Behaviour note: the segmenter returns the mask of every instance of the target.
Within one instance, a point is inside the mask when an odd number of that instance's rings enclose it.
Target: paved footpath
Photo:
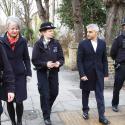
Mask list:
[[[95,97],[93,91],[92,93],[91,91],[89,104],[91,109],[90,110],[90,120],[85,121],[82,117],[82,113],[81,108],[82,108],[81,99],[81,91],[79,88],[79,79],[78,72],[76,71],[71,71],[64,68],[62,68],[59,74],[60,87],[58,88],[60,89],[58,98],[57,99],[54,104],[52,112],[51,118],[53,125],[100,125],[98,122],[98,113],[97,113]],[[40,110],[39,94],[37,89],[37,85],[36,72],[32,69],[33,74],[31,82],[27,84],[28,93],[28,97],[26,101],[24,101],[24,110],[23,121],[23,125],[44,125],[41,109]],[[105,98],[106,112],[106,116],[110,119],[111,123],[111,125],[125,125],[125,89],[123,88],[120,95],[120,112],[116,113],[112,112],[111,107],[112,91],[112,87],[109,87],[105,89]],[[6,110],[6,103],[3,102],[4,112],[2,115],[2,125],[11,125],[11,123],[9,119],[8,114]],[[30,50],[30,56],[31,54],[31,48]]]

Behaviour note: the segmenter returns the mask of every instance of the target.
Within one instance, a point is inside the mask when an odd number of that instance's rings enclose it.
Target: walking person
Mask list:
[[[118,106],[119,104],[119,97],[120,91],[122,87],[125,80],[125,18],[124,18],[121,23],[122,29],[121,33],[115,38],[111,48],[110,54],[111,58],[115,61],[115,73],[113,93],[112,105],[112,109],[114,112],[118,112],[119,110]]]
[[[80,77],[80,87],[82,90],[82,96],[83,114],[83,118],[85,119],[89,119],[89,107],[88,105],[89,101],[89,97],[90,91],[95,91],[95,95],[97,103],[98,112],[99,116],[99,122],[105,125],[109,124],[110,123],[104,114],[105,112],[104,93],[104,78],[108,77],[108,65],[106,51],[106,43],[102,40],[98,38],[99,27],[95,24],[91,24],[87,26],[87,39],[84,40],[79,43],[78,51],[77,60],[78,69]]]
[[[13,72],[10,64],[9,63],[6,53],[4,49],[1,40],[0,42],[0,125],[1,125],[1,115],[3,111],[2,104],[1,100],[6,101],[8,101],[8,103],[12,102],[14,98],[15,94],[14,95],[15,90],[15,86],[14,81],[15,81]]]
[[[33,49],[32,58],[32,62],[35,67],[36,67],[37,73],[38,84],[38,88],[40,95],[40,99],[41,107],[43,114],[44,121],[46,125],[50,125],[52,124],[50,118],[50,116],[53,104],[58,94],[59,86],[58,80],[58,76],[59,68],[63,65],[64,61],[63,52],[61,46],[58,41],[59,40],[54,39],[54,30],[55,28],[51,22],[44,22],[46,23],[42,23],[40,27],[41,38],[36,42]]]
[[[7,31],[4,36],[1,40],[3,41],[4,47],[6,51],[8,58],[13,70],[15,77],[15,97],[13,102],[9,103],[7,101],[7,108],[12,124],[13,125],[22,125],[22,119],[24,107],[23,105],[23,101],[27,99],[27,79],[28,81],[31,77],[31,71],[30,60],[28,50],[27,43],[26,39],[21,36],[20,31],[21,25],[21,21],[16,17],[12,16],[8,17],[6,24],[7,30]],[[17,121],[16,123],[15,116],[16,114],[17,116]],[[16,110],[14,107],[14,103],[16,103]]]

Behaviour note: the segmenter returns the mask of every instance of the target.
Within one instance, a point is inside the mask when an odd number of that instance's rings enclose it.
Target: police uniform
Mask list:
[[[125,80],[125,33],[124,33],[125,31],[122,31],[120,35],[116,38],[115,39],[111,48],[110,55],[111,56],[114,61],[115,59],[115,77],[114,84],[113,93],[112,106],[115,108],[114,111],[118,111],[117,107],[119,103],[119,93],[122,87]],[[125,25],[125,19],[123,19],[122,25]]]
[[[59,85],[58,80],[58,76],[59,68],[55,68],[49,69],[47,67],[47,62],[50,61],[54,62],[59,61],[60,65],[61,66],[62,66],[64,62],[64,58],[62,48],[58,41],[54,39],[50,39],[50,41],[45,41],[44,37],[41,37],[35,44],[33,49],[32,58],[32,62],[35,67],[37,71],[38,87],[38,88],[40,95],[41,108],[43,112],[44,121],[46,119],[50,119],[50,115],[52,106],[58,94],[58,87]],[[52,29],[56,28],[50,23],[49,22],[41,24],[40,32],[43,31],[47,29]]]

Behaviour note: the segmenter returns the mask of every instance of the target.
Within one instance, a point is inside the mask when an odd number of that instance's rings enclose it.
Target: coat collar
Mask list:
[[[7,33],[5,33],[4,38],[4,43],[8,46],[10,47],[10,43],[8,42]],[[19,38],[17,42],[16,43],[15,48],[21,44],[22,43],[21,40],[22,38],[20,34],[19,37]]]
[[[38,43],[39,43],[39,47],[42,48],[44,48],[44,42],[43,44],[44,39],[45,38],[41,37]],[[50,44],[54,42],[54,39],[51,39],[49,43]]]
[[[41,36],[40,40],[43,44],[44,38],[45,37],[42,37]],[[49,43],[53,42],[54,40],[55,39],[51,38]]]

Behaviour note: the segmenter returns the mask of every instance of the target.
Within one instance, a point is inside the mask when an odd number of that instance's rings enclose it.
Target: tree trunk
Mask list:
[[[25,21],[26,27],[30,29],[30,20],[31,22],[30,17],[30,4],[29,0],[22,0],[23,8],[24,6],[24,11]]]
[[[113,6],[109,8],[107,16],[106,27],[106,35],[105,33],[106,38],[106,42],[109,44],[110,44],[112,40],[111,41],[112,37],[111,38],[112,34],[112,30],[115,18],[115,15],[117,14],[115,14],[117,10],[117,6],[114,4]]]
[[[49,0],[44,0],[45,4],[45,9],[46,13],[45,17],[46,15],[46,20],[49,21]]]
[[[52,22],[54,23],[55,11],[55,0],[52,0]]]
[[[75,36],[75,42],[80,42],[78,41],[82,40],[83,36],[83,26],[82,21],[81,10],[81,6],[79,5],[81,5],[79,0],[72,0],[73,15],[74,24]]]
[[[106,4],[108,12],[107,10],[107,17],[106,28],[106,32],[105,37],[106,35],[106,40],[107,44],[111,44],[113,40],[118,34],[120,30],[121,26],[121,21],[124,16],[125,12],[125,1],[123,0],[104,0],[105,5]]]
[[[21,0],[21,1],[24,11],[24,17],[21,16],[23,14],[20,9],[20,15],[21,13],[20,17],[22,21],[23,20],[24,23],[28,33],[27,32],[27,36],[25,36],[28,42],[31,42],[32,40],[32,36],[30,32],[31,27],[30,23],[31,23],[30,13],[31,11],[31,7],[30,9],[32,1],[28,0]],[[31,3],[30,4],[30,2],[31,2]]]
[[[79,0],[72,0],[73,15],[74,26],[75,36],[75,41],[71,41],[69,45],[69,61],[70,69],[72,70],[76,70],[77,68],[77,62],[76,62],[78,44],[83,38],[83,28],[82,19],[81,12],[81,8],[80,4],[81,5]]]
[[[41,20],[41,21],[46,22],[44,21],[49,21],[49,0],[44,0],[45,4],[45,8],[43,7],[42,0],[36,0],[37,10],[38,8],[38,14]]]

